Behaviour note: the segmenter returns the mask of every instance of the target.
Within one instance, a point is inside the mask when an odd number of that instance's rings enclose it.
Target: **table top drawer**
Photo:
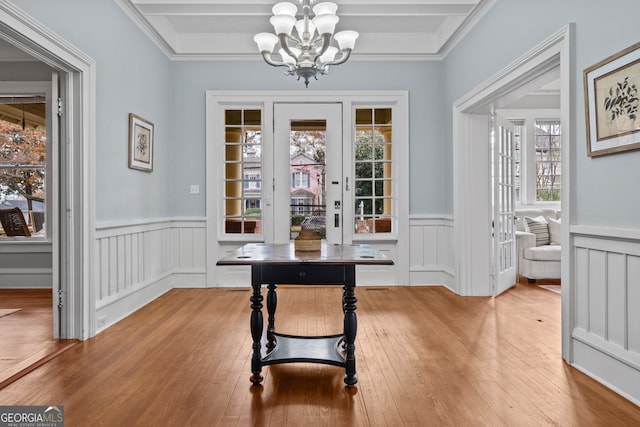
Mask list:
[[[263,265],[259,266],[259,279],[262,284],[268,283],[283,284],[337,284],[341,285],[348,281],[351,276],[351,281],[355,283],[355,265],[306,265],[302,264],[300,265]],[[349,270],[353,270],[350,274]]]

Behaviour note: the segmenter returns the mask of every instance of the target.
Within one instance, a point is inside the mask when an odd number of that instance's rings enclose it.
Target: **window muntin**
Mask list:
[[[561,200],[561,128],[559,120],[536,120],[534,133],[535,153],[536,187],[536,202],[556,202]]]
[[[387,233],[392,232],[393,217],[392,168],[392,108],[356,108],[355,113],[354,145],[355,201],[354,221],[356,234]]]
[[[1,104],[3,115],[8,120],[0,119],[0,209],[20,208],[27,223],[32,237],[45,237],[45,202],[46,198],[45,189],[47,150],[46,130],[44,127],[45,103],[33,102],[22,104],[13,104],[9,101]],[[25,114],[35,117],[34,121],[25,120]],[[5,236],[4,230],[0,226],[0,238]],[[43,97],[26,97],[30,99],[40,99]],[[41,124],[34,123],[41,120]]]
[[[225,233],[236,234],[260,234],[262,219],[261,203],[262,197],[262,111],[258,109],[227,109],[225,113],[224,190],[224,213]]]

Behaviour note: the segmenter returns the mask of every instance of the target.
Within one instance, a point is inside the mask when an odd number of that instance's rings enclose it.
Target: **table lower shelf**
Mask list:
[[[268,353],[263,353],[261,364],[266,365],[301,362],[327,364],[337,366],[345,367],[345,353],[343,349],[344,337],[342,334],[326,336],[298,336],[273,333],[275,341],[275,348]]]

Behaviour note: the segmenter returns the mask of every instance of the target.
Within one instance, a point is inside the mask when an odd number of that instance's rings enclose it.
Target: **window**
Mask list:
[[[311,213],[315,205],[313,205],[313,201],[311,198],[303,197],[291,197],[291,213],[295,215],[296,214],[305,215],[303,214]]]
[[[245,204],[245,209],[260,209],[260,199],[246,199]]]
[[[258,109],[227,109],[225,114],[224,201],[224,212],[225,232],[235,234],[255,234],[260,233],[262,217],[261,211],[262,187],[261,179],[262,173],[262,112]]]
[[[309,181],[310,176],[308,172],[294,172],[292,175],[292,187],[297,188],[308,188],[310,185],[310,179]]]
[[[514,126],[513,138],[514,150],[514,167],[513,171],[514,175],[514,199],[515,203],[521,203],[521,178],[522,170],[521,157],[522,135],[524,124],[524,120],[513,120],[512,122]]]
[[[536,120],[534,135],[536,167],[536,201],[543,202],[551,202],[560,201],[561,163],[561,128],[559,120]]]
[[[504,110],[500,113],[507,117],[513,125],[514,157],[514,176],[515,202],[520,205],[545,204],[549,205],[558,204],[561,200],[561,153],[562,137],[561,126],[557,110]]]
[[[356,108],[355,113],[354,149],[355,169],[355,214],[354,221],[356,234],[379,233],[387,233],[392,231],[392,201],[392,108]]]
[[[245,189],[260,189],[261,184],[260,177],[260,173],[250,172],[249,173],[245,173],[244,180],[243,184]]]
[[[47,152],[47,145],[45,123],[45,101],[43,96],[18,96],[0,97],[0,155],[0,209],[8,209],[19,207],[28,226],[28,231],[27,235],[44,237],[45,217],[45,187]],[[5,236],[5,231],[0,226],[0,236]]]

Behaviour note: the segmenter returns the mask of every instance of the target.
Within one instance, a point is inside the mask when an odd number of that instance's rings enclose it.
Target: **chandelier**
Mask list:
[[[269,22],[274,26],[275,34],[269,33],[260,33],[255,35],[254,39],[265,61],[269,64],[276,67],[287,67],[286,74],[303,78],[307,88],[311,77],[317,79],[317,74],[327,74],[331,65],[338,65],[347,61],[354,47],[355,42],[359,35],[356,31],[347,30],[333,34],[339,18],[336,14],[338,6],[331,2],[321,2],[313,7],[313,19],[310,19],[311,5],[316,0],[298,0],[302,5],[303,19],[296,19],[298,8],[295,4],[288,2],[281,2],[274,5],[272,9],[273,15]],[[335,40],[338,47],[331,44]]]

